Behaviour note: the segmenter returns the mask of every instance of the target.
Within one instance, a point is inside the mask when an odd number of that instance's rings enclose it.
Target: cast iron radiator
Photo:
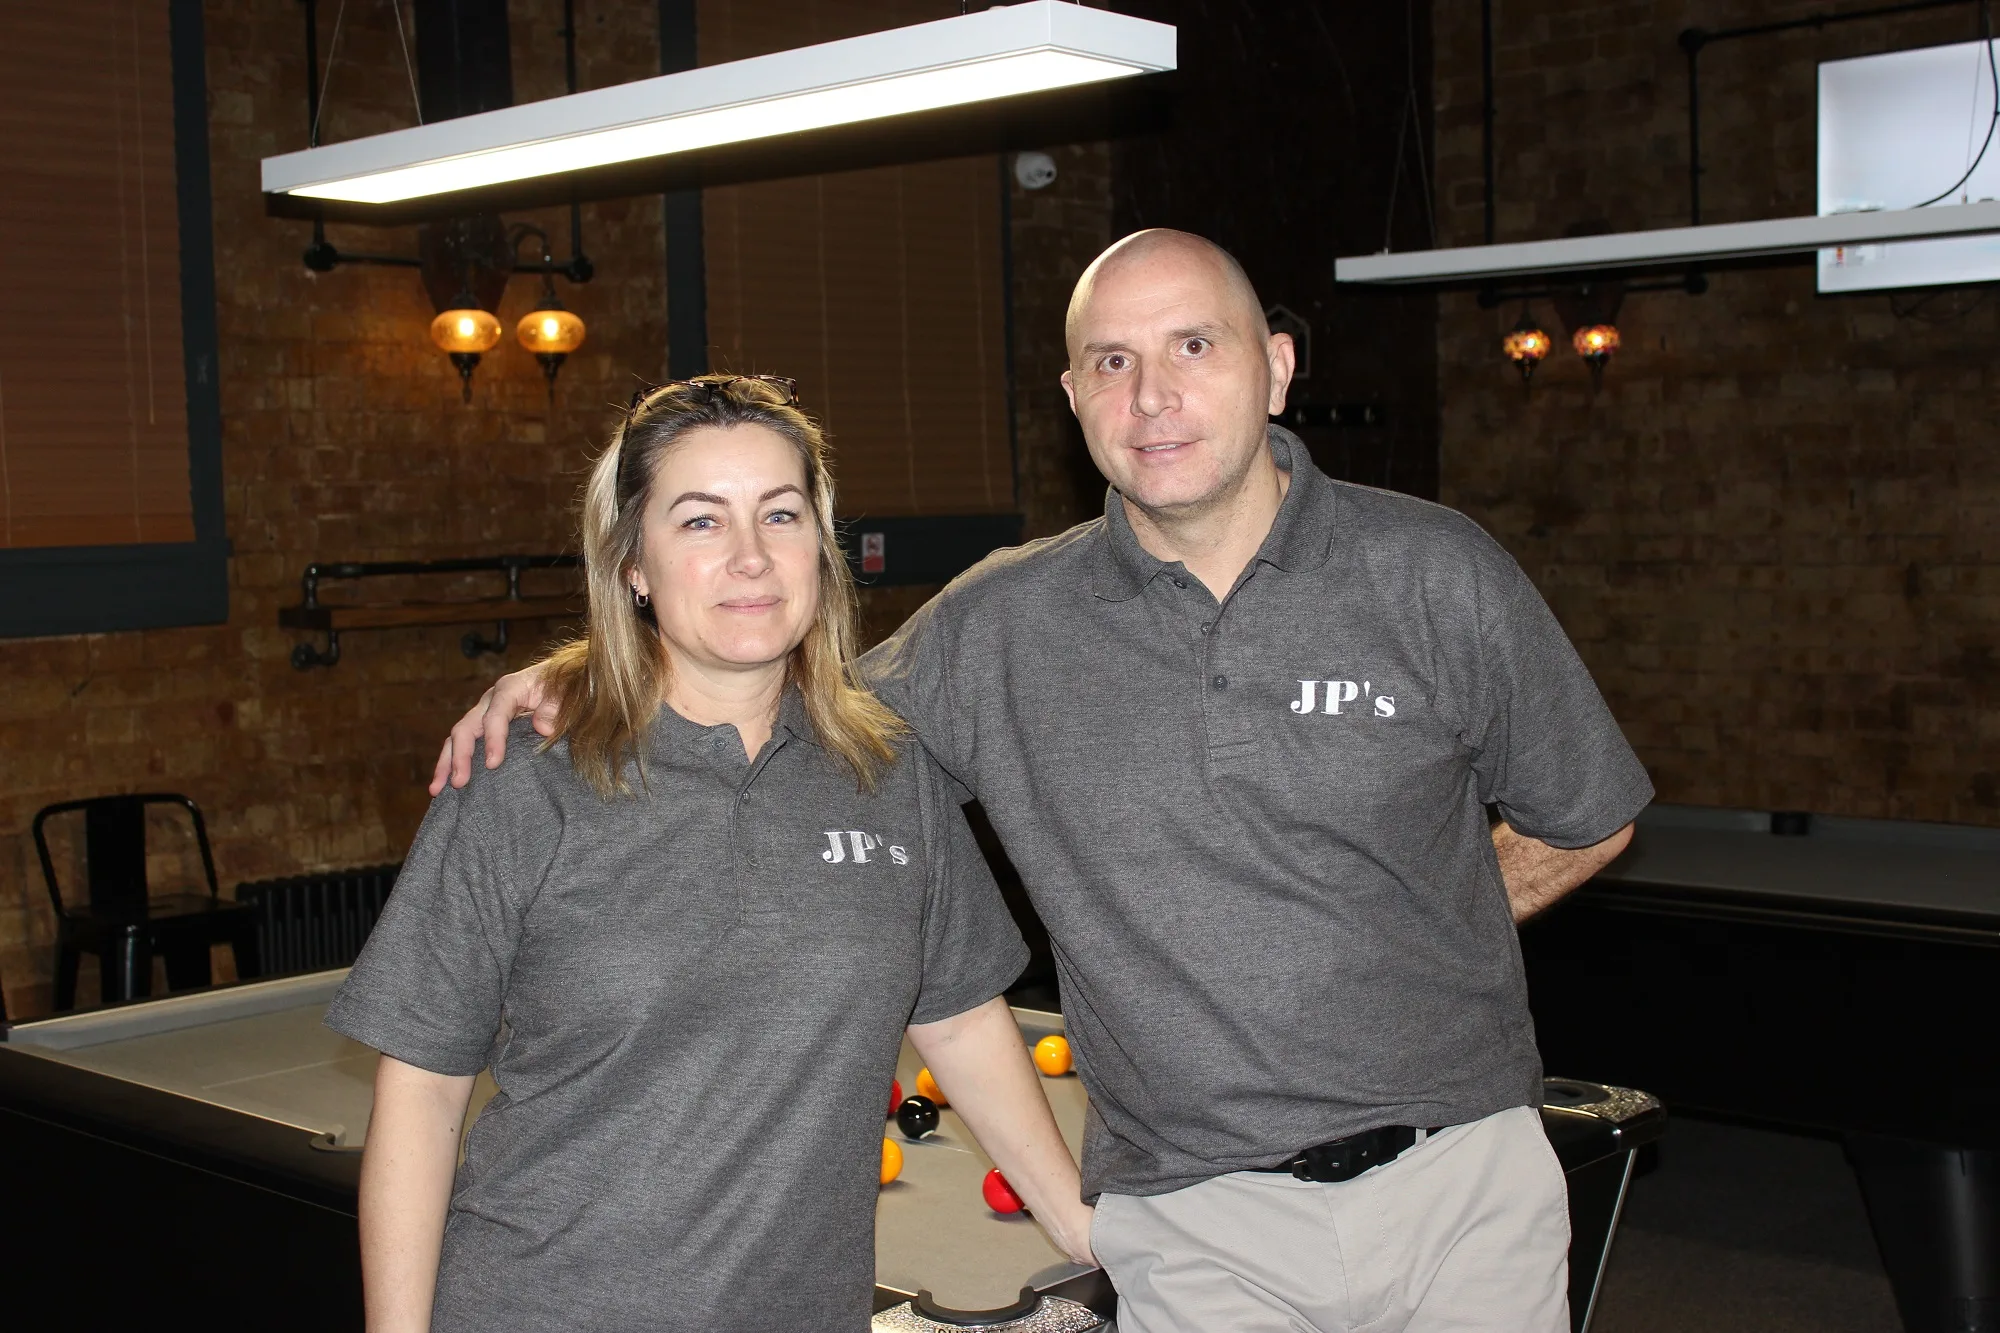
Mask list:
[[[272,976],[344,967],[354,962],[383,907],[400,870],[400,864],[338,870],[241,884],[236,890],[237,901],[255,905],[262,975]]]

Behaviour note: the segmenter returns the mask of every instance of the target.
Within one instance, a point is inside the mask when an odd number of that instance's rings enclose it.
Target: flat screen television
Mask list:
[[[1821,63],[1818,68],[1818,213],[1824,214],[1912,207],[1948,189],[1978,157],[1994,110],[1993,79],[1984,42],[1975,41]],[[2000,234],[1937,240],[1843,247],[1818,251],[1817,288],[1824,294],[2000,281]],[[2000,198],[2000,131],[1972,176],[1937,207]]]

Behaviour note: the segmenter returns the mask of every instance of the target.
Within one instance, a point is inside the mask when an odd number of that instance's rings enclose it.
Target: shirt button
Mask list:
[[[750,793],[747,791],[740,793],[739,800],[743,803],[748,803],[750,799]]]
[[[1228,683],[1226,675],[1215,675],[1212,680],[1212,684],[1215,689],[1220,690],[1225,689]]]
[[[1212,627],[1212,623],[1203,623],[1200,627],[1200,634],[1207,635],[1211,633]]]
[[[1184,589],[1188,586],[1186,579],[1179,577],[1175,577],[1171,580],[1176,588]]]

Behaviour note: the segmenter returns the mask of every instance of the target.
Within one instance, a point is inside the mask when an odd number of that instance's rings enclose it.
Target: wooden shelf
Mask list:
[[[298,606],[282,608],[278,619],[282,628],[319,632],[435,625],[452,625],[580,616],[584,609],[581,595],[548,597],[498,598],[488,600],[429,603],[362,604]]]
[[[585,611],[585,593],[578,587],[553,595],[523,595],[523,576],[531,571],[580,569],[581,561],[574,555],[549,554],[462,558],[430,561],[316,562],[308,566],[302,579],[302,603],[278,610],[281,628],[324,635],[324,648],[305,642],[295,644],[290,659],[297,670],[335,666],[340,660],[342,632],[426,626],[492,625],[492,637],[470,631],[460,637],[460,649],[467,657],[506,652],[511,621],[578,617]],[[321,602],[322,582],[350,582],[368,579],[449,576],[456,580],[487,574],[504,577],[506,595],[456,600],[347,601]]]

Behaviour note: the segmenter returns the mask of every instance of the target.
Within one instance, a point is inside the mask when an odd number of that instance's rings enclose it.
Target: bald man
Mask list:
[[[1444,507],[1328,479],[1270,415],[1282,411],[1295,360],[1289,336],[1270,333],[1242,268],[1207,240],[1151,230],[1116,243],[1082,275],[1068,312],[1066,393],[1109,490],[1102,519],[987,559],[955,581],[866,659],[866,671],[941,763],[982,802],[1051,934],[1069,1033],[1091,1101],[1083,1165],[1095,1252],[1118,1288],[1125,1333],[1378,1330],[1556,1333],[1566,1328],[1567,1206],[1562,1172],[1539,1126],[1540,1074],[1513,922],[1549,905],[1617,854],[1652,789],[1574,651],[1518,565],[1473,523]],[[455,729],[436,780],[464,781],[478,735],[499,763],[506,719],[541,703],[532,672],[506,678]]]

